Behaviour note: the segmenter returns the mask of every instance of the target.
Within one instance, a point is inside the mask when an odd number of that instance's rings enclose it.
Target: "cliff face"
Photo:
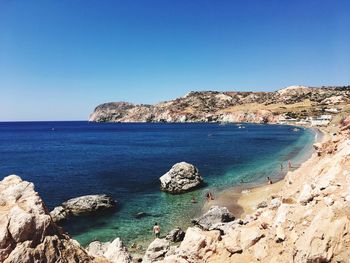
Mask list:
[[[197,92],[191,92],[182,97],[153,105],[137,105],[125,102],[114,102],[102,104],[96,107],[94,111],[90,116],[89,121],[100,122],[246,122],[244,121],[261,123],[276,122],[280,114],[291,113],[304,116],[315,112],[315,107],[322,106],[347,104],[350,99],[350,87],[336,87],[314,88],[302,86],[293,86],[274,92],[217,92],[213,91]]]

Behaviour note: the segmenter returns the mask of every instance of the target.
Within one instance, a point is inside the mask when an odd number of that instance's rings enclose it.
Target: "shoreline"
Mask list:
[[[202,215],[215,205],[225,207],[238,218],[241,218],[254,212],[256,208],[256,205],[265,200],[270,196],[277,193],[281,190],[284,183],[284,179],[290,171],[285,171],[276,178],[273,179],[277,180],[273,184],[267,185],[260,182],[250,182],[238,185],[232,186],[228,188],[222,189],[217,192],[213,188],[215,199],[208,202],[204,201],[201,206],[196,217],[198,217]],[[316,140],[314,138],[310,144],[309,152],[306,153],[302,151],[295,155],[292,159],[301,155],[302,162],[291,171],[295,171],[313,156],[314,150],[313,145],[314,143],[323,141],[327,139],[326,132],[319,128],[301,126],[299,125],[285,125],[287,126],[313,130]],[[129,252],[136,257],[142,255],[147,247],[155,238],[151,238],[143,238],[135,240],[131,244],[141,245],[142,249],[140,250],[129,247]],[[173,228],[180,227],[182,230],[192,226],[189,220],[183,220],[185,215],[178,215],[179,224],[175,224]],[[274,123],[272,124],[265,124],[268,125],[281,125]],[[166,233],[163,233],[164,238]],[[236,124],[235,122],[230,124]]]
[[[242,217],[255,211],[255,205],[265,200],[269,196],[280,191],[283,184],[283,181],[288,172],[280,173],[275,179],[275,183],[271,185],[266,185],[259,182],[249,182],[242,185],[237,185],[222,189],[207,189],[214,192],[215,199],[209,202],[205,201],[199,206],[196,217],[203,215],[212,206],[218,205],[219,206],[225,207],[238,218]],[[325,136],[324,132],[321,132],[319,128],[301,126],[299,125],[283,125],[292,128],[310,129],[317,140],[313,139],[310,143],[310,147],[307,152],[301,151],[291,158],[292,159],[301,155],[302,161],[295,170],[299,168],[301,164],[311,158],[314,150],[312,145],[320,140],[324,140]],[[129,251],[132,255],[137,257],[142,255],[147,247],[155,239],[152,237],[141,238],[135,239],[127,244]],[[173,225],[172,229],[179,227],[184,230],[193,226],[189,218],[182,214],[178,214],[177,219],[177,223]],[[266,125],[282,125],[275,123],[263,124]],[[133,248],[135,244],[141,247],[141,249]],[[166,233],[164,231],[161,237],[165,237]],[[247,192],[241,193],[246,190],[250,190]],[[229,123],[233,125],[238,123]]]
[[[263,183],[251,186],[244,185],[234,186],[221,191],[216,196],[215,200],[208,202],[203,205],[203,211],[207,211],[213,205],[225,207],[238,218],[242,218],[253,213],[259,204],[264,205],[263,202],[277,194],[279,192],[283,190],[287,176],[291,173],[299,173],[300,169],[305,166],[315,158],[315,151],[313,150],[305,160],[304,160],[294,169],[281,173],[281,178],[277,178],[277,180],[271,184],[263,184]],[[312,145],[316,143],[323,143],[330,139],[330,132],[325,130],[327,128],[319,128],[295,126],[314,130],[315,134],[315,139],[312,143]],[[297,156],[303,153],[298,153]]]

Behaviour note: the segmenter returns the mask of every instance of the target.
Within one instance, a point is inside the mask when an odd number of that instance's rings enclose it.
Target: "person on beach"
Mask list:
[[[207,201],[214,200],[214,198],[211,192],[208,192],[206,195]]]
[[[157,222],[156,222],[154,226],[153,227],[153,233],[155,234],[156,238],[160,238],[160,227]]]
[[[291,169],[292,167],[291,161],[289,159],[288,164],[288,168]]]
[[[267,178],[268,184],[272,184],[272,180],[268,177]]]

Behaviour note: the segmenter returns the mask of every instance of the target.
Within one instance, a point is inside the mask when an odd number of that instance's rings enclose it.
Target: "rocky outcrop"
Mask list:
[[[185,232],[180,228],[176,228],[172,230],[166,235],[166,239],[172,242],[179,242],[183,240],[185,235]]]
[[[196,227],[191,227],[187,229],[185,237],[180,246],[175,249],[171,254],[166,256],[162,261],[167,263],[176,262],[186,263],[191,262],[211,262],[207,260],[217,251],[219,246],[220,232],[215,230],[213,231],[204,231]]]
[[[160,182],[161,184],[160,189],[163,191],[168,192],[173,194],[177,194],[185,192],[200,186],[203,180],[198,170],[194,165],[185,162],[181,162],[172,166],[172,167],[167,173],[160,177]]]
[[[224,223],[233,221],[235,218],[233,214],[229,212],[227,208],[225,207],[213,206],[204,214],[200,217],[192,220],[192,223],[196,225],[205,230],[208,230],[220,223]]]
[[[55,223],[66,219],[71,216],[79,216],[98,212],[102,211],[109,210],[116,208],[117,203],[112,197],[105,195],[85,195],[87,196],[82,196],[70,199],[59,206],[54,208],[54,210],[50,212],[50,214]]]
[[[334,105],[347,104],[350,100],[350,91],[349,87],[328,87],[316,88],[301,86],[293,86],[274,92],[219,92],[213,91],[191,92],[182,97],[153,105],[137,105],[125,102],[114,102],[102,104],[96,107],[94,111],[90,116],[89,121],[100,122],[244,122],[267,123],[273,123],[279,121],[279,115],[284,114],[295,116],[309,116],[316,112],[322,113],[322,105]],[[295,104],[295,107],[289,106]]]
[[[150,263],[158,261],[161,261],[165,256],[168,251],[169,251],[170,247],[170,242],[166,239],[161,239],[157,238],[151,243],[147,249],[145,254],[142,260],[142,263]]]
[[[191,227],[187,229],[184,239],[178,247],[166,255],[162,262],[179,262],[183,263],[196,262],[225,262],[229,263],[240,262],[284,262],[297,263],[320,262],[348,262],[350,257],[350,133],[347,128],[326,142],[316,145],[318,153],[296,170],[288,173],[285,179],[285,185],[280,192],[274,194],[267,198],[263,205],[255,204],[256,209],[253,214],[247,216],[242,220],[212,224],[212,215],[206,218],[206,214],[195,221],[200,227]]]
[[[103,257],[109,260],[113,263],[130,263],[132,262],[132,258],[127,249],[119,238],[116,238],[115,240],[111,242],[107,242],[103,243],[99,241],[95,241],[90,243],[87,247],[86,249],[89,254],[95,257]]]
[[[0,262],[11,262],[15,263],[20,262],[92,262],[94,258],[87,253],[77,242],[73,240],[60,228],[55,225],[39,195],[34,190],[34,184],[21,180],[22,179],[14,174],[3,179],[0,183]]]

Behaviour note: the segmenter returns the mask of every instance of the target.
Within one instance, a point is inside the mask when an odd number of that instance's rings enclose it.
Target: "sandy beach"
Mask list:
[[[257,208],[260,203],[263,207],[264,206],[263,202],[274,197],[274,195],[281,191],[285,185],[285,179],[289,173],[298,174],[308,172],[307,170],[315,160],[316,156],[312,153],[305,161],[300,164],[295,164],[290,171],[283,171],[280,173],[285,175],[279,180],[270,184],[266,183],[266,184],[256,186],[242,185],[226,189],[216,195],[214,200],[204,203],[203,211],[207,211],[212,206],[218,206],[227,207],[231,213],[232,213],[238,218],[243,218],[248,215],[253,213]],[[323,143],[329,140],[333,131],[331,127],[315,129],[316,134],[314,143]]]
[[[350,221],[349,207],[350,195],[350,139],[350,124],[335,129],[331,126],[321,130],[326,134],[322,138],[322,142],[313,143],[315,150],[311,157],[296,169],[287,173],[284,179],[273,184],[245,189],[243,187],[228,189],[217,195],[214,200],[207,203],[204,208],[214,205],[226,206],[237,217],[241,219],[234,222],[224,223],[214,227],[209,231],[204,231],[194,227],[188,228],[184,240],[172,256],[166,257],[163,262],[172,263],[183,258],[200,258],[201,262],[219,263],[224,262],[294,262],[348,262],[350,241],[349,237]],[[204,245],[199,248],[194,245],[200,239]],[[349,117],[344,123],[350,123]]]

